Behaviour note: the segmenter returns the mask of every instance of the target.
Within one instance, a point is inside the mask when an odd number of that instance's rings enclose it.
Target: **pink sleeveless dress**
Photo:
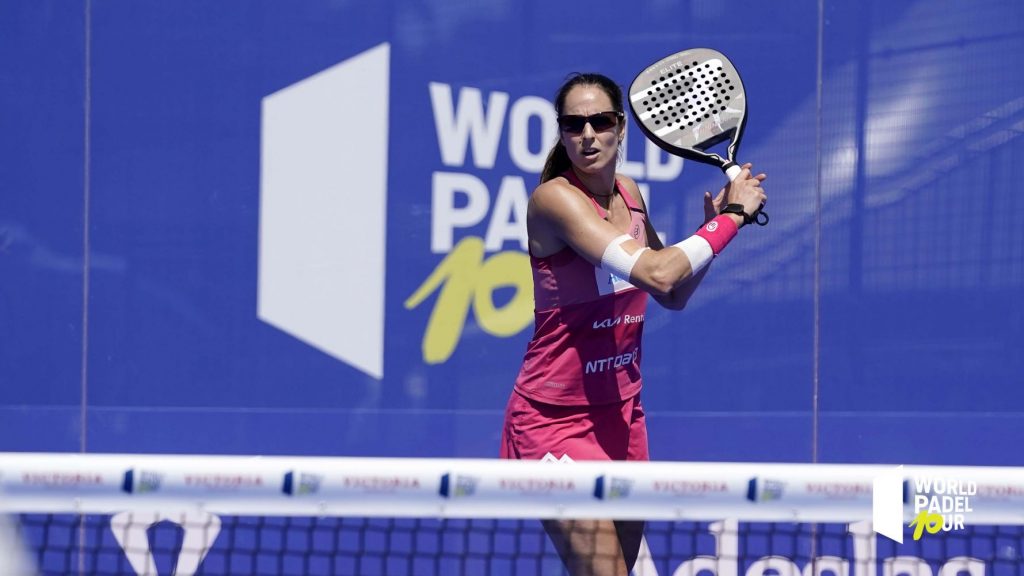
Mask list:
[[[550,454],[556,458],[567,456],[571,459],[647,459],[646,430],[638,395],[642,386],[640,363],[642,352],[641,342],[648,294],[585,260],[570,247],[546,257],[531,256],[535,303],[535,331],[530,341],[508,406],[501,453],[504,458],[541,459]],[[646,247],[646,214],[617,180],[616,189],[632,213],[628,233]],[[586,189],[571,170],[563,174],[576,188]],[[607,218],[607,212],[591,198],[599,217]]]
[[[568,247],[543,259],[531,255],[535,303],[535,332],[529,344],[515,386],[516,391],[531,399],[557,405],[596,405],[624,400],[636,395],[642,386],[640,369],[641,341],[648,295],[630,284],[595,266]],[[647,243],[644,212],[617,181],[618,191],[630,209],[632,217],[628,233],[646,247]],[[571,171],[565,176],[576,186],[582,189],[582,185]],[[606,219],[606,211],[591,198],[599,215]]]

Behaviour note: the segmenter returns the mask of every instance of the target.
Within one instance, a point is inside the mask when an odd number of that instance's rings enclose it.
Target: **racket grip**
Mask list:
[[[736,163],[731,162],[722,168],[731,182],[735,180],[742,171],[742,168]],[[753,215],[753,221],[761,226],[765,226],[769,220],[768,214],[760,209]],[[764,204],[762,204],[763,209]]]

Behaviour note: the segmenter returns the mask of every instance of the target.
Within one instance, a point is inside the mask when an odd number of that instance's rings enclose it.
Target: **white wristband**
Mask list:
[[[710,263],[714,256],[712,248],[709,242],[703,238],[697,235],[693,235],[680,242],[671,246],[681,249],[689,260],[691,267],[692,275],[695,275],[706,267]]]
[[[624,250],[621,245],[628,240],[634,240],[631,236],[624,234],[612,240],[606,248],[602,256],[601,263],[601,268],[621,279],[628,281],[630,278],[631,271],[642,253],[649,248],[643,247],[631,255]]]

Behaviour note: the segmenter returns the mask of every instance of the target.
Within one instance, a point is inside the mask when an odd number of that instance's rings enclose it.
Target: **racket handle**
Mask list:
[[[731,182],[735,180],[743,170],[738,164],[731,162],[722,168]],[[765,226],[769,220],[768,214],[760,209],[753,215],[753,221],[761,226]]]

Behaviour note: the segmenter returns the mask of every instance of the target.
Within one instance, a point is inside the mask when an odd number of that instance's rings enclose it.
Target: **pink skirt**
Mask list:
[[[500,458],[532,460],[551,459],[648,461],[649,457],[645,416],[639,394],[623,401],[593,406],[561,406],[535,401],[513,391],[506,409],[500,451]]]

